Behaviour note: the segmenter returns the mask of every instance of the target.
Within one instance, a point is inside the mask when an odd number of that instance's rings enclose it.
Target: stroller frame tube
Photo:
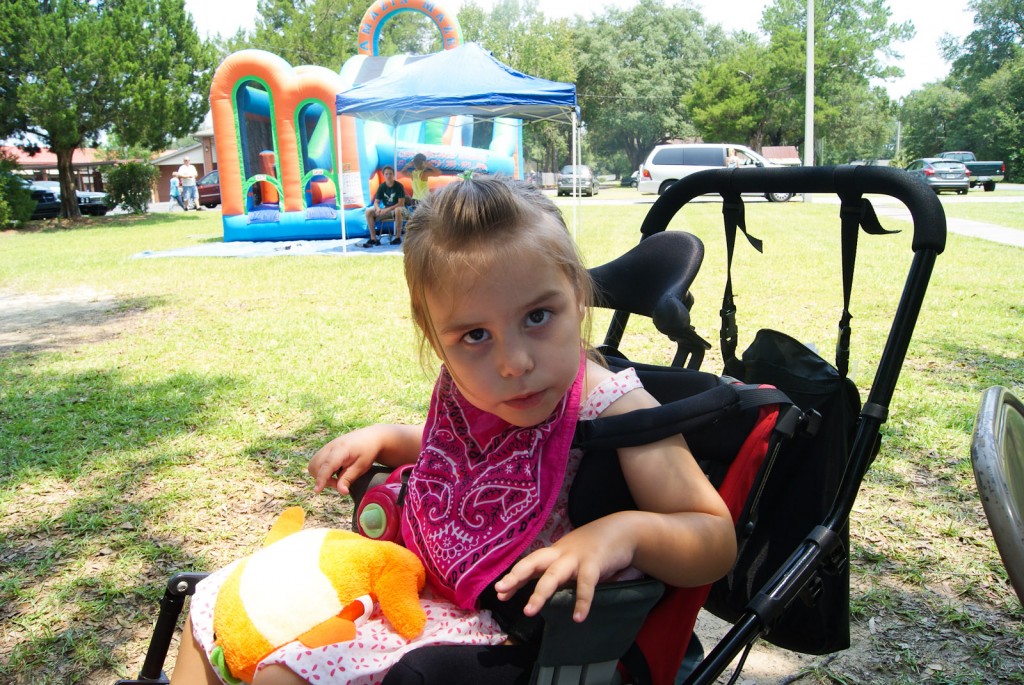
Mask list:
[[[696,173],[674,184],[655,203],[641,227],[642,239],[667,229],[670,219],[689,201],[702,194],[715,193],[736,198],[740,193],[795,192],[835,193],[845,202],[859,200],[864,193],[886,194],[902,201],[910,211],[915,225],[912,246],[914,255],[867,400],[860,414],[848,464],[829,514],[821,524],[815,527],[753,599],[738,620],[684,682],[688,685],[708,685],[716,680],[742,651],[768,632],[794,600],[806,591],[813,593],[817,577],[836,563],[845,563],[839,534],[848,521],[862,480],[874,457],[881,427],[887,417],[889,406],[921,308],[935,261],[945,246],[946,225],[944,212],[934,192],[900,170],[881,167],[840,167],[759,170],[743,169],[715,170]]]
[[[780,569],[750,603],[744,613],[686,681],[686,685],[708,685],[728,669],[729,665],[742,650],[767,633],[790,604],[814,583],[815,578],[830,562],[840,543],[837,534],[848,522],[860,484],[874,456],[874,446],[884,419],[877,411],[861,412],[851,451],[851,457],[832,508],[823,525],[816,527]],[[879,406],[887,409],[906,353],[936,255],[932,250],[916,253],[906,285],[865,407]],[[901,323],[901,313],[908,318],[905,323]]]

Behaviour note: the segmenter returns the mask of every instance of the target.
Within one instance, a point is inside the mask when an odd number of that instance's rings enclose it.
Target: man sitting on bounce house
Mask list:
[[[370,236],[368,240],[360,244],[360,247],[367,248],[381,245],[376,233],[375,226],[376,221],[394,220],[394,236],[389,244],[396,245],[401,244],[402,224],[407,211],[405,207],[405,191],[403,185],[395,181],[395,169],[389,165],[382,168],[384,182],[377,189],[373,202],[366,210],[366,222],[369,229]]]

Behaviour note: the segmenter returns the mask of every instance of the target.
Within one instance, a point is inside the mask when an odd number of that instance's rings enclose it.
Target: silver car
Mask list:
[[[936,158],[921,158],[913,161],[906,169],[909,173],[918,177],[938,194],[943,190],[954,191],[963,195],[967,194],[970,186],[970,172],[962,162]]]
[[[558,196],[567,195],[573,195],[577,190],[581,195],[592,196],[599,193],[599,181],[588,165],[566,165],[561,170],[557,179],[557,192]]]

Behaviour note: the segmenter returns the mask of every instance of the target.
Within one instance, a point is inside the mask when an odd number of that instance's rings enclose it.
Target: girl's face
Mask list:
[[[519,427],[534,426],[549,416],[575,379],[580,365],[583,304],[566,276],[557,267],[542,259],[527,259],[524,264],[504,265],[489,273],[462,278],[449,293],[426,289],[425,300],[436,334],[439,355],[446,363],[463,395],[476,407]]]

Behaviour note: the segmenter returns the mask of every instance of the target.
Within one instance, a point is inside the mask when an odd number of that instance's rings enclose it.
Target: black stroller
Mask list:
[[[823,655],[849,646],[848,520],[861,482],[879,447],[880,434],[936,258],[945,245],[945,216],[933,191],[898,169],[845,166],[784,169],[725,169],[696,173],[675,184],[655,202],[641,228],[641,242],[627,254],[593,270],[601,306],[615,311],[602,348],[612,366],[632,364],[663,406],[639,419],[627,415],[596,421],[591,429],[577,433],[577,443],[597,451],[650,441],[664,434],[681,432],[735,516],[740,553],[734,571],[711,587],[680,590],[650,580],[600,586],[590,618],[582,625],[571,621],[572,591],[559,591],[543,612],[543,634],[532,682],[555,685],[631,683],[711,683],[760,638],[797,652]],[[727,275],[721,311],[720,340],[726,378],[697,370],[709,346],[690,323],[690,288],[704,255],[701,242],[687,233],[666,230],[671,219],[688,202],[707,193],[721,194],[729,266],[739,232],[757,248],[759,241],[747,232],[742,194],[769,192],[827,193],[839,195],[844,303],[834,366],[783,333],[761,330],[742,356],[737,356],[737,328],[731,274]],[[850,302],[859,233],[885,234],[865,193],[889,195],[905,204],[914,219],[913,261],[865,402],[847,376],[850,357]],[[185,573],[170,579],[140,678],[119,683],[167,683],[162,667],[186,598],[204,574]],[[670,368],[625,362],[618,351],[630,315],[646,316],[678,346]],[[598,466],[576,478],[612,484],[581,519],[631,505],[627,491],[614,485],[614,459],[590,459]],[[701,606],[734,625],[704,659],[687,644]]]

